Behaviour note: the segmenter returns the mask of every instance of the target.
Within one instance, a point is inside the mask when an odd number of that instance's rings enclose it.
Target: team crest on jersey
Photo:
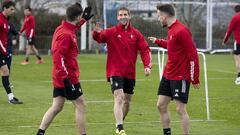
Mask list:
[[[121,38],[121,35],[119,33],[117,37],[120,38]]]
[[[6,23],[5,25],[4,23],[4,29],[8,28],[7,27]]]
[[[134,35],[131,34],[130,37],[132,40],[134,37]]]
[[[171,34],[170,36],[170,40],[172,40],[173,36]]]
[[[74,36],[73,38],[73,42],[76,43],[77,43],[77,40]]]

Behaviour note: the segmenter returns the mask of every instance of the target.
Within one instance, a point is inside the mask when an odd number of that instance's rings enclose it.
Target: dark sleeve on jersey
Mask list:
[[[161,39],[156,39],[155,44],[156,44],[161,47],[165,49],[167,49],[167,40]]]
[[[199,60],[197,50],[192,39],[192,38],[191,34],[189,30],[186,29],[180,32],[179,33],[179,39],[178,39],[183,46],[185,50],[186,54],[187,53],[189,60],[190,64],[189,62],[190,68],[189,68],[190,70],[190,77],[192,84],[196,84],[200,83],[199,78]]]

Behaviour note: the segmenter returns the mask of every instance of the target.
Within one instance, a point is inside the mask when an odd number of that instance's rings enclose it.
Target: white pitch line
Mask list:
[[[100,79],[96,80],[80,80],[80,82],[107,82],[107,80],[105,79]],[[42,81],[40,82],[47,83],[52,83],[52,81]]]
[[[91,80],[80,80],[80,82],[107,82],[107,80],[105,79],[95,79]],[[146,79],[136,79],[136,81],[140,81],[143,82],[141,81],[146,81]],[[39,82],[48,83],[52,83],[52,81],[41,81]]]
[[[106,101],[102,100],[104,101],[98,100],[100,101],[96,100],[97,101],[91,100],[93,101],[84,101],[88,104],[89,103],[113,103],[115,101],[111,100],[104,100]],[[72,102],[70,101],[66,101],[65,104],[72,104]],[[51,104],[52,104],[52,102],[48,103]]]
[[[214,78],[208,78],[208,80],[232,80],[236,78],[234,78],[230,77],[232,78],[228,77],[221,77],[223,78],[219,77],[220,78],[216,77]]]
[[[149,123],[147,124],[152,123],[160,123],[160,121],[142,121],[138,122],[126,122],[124,123],[131,124],[144,124]],[[207,121],[209,120],[203,120],[197,119],[195,120],[189,120],[192,122],[225,122],[228,120],[211,120]],[[105,122],[107,123],[101,122],[95,122],[97,123],[93,122],[86,123],[89,125],[113,125],[116,123],[109,123]],[[38,125],[27,125],[23,126],[18,126],[18,128],[34,128],[40,126]],[[68,126],[74,126],[77,124],[61,124],[57,125],[50,125],[53,127]],[[182,121],[170,121],[173,123],[179,123]]]
[[[236,72],[226,71],[226,70],[212,69],[207,69],[207,71],[213,71],[222,73],[235,74],[236,74]]]

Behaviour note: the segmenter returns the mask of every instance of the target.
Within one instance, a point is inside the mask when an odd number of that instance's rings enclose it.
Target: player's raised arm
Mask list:
[[[148,38],[152,43],[156,44],[161,47],[167,49],[167,40],[161,39],[159,39],[155,37],[148,37]]]
[[[106,30],[102,30],[101,25],[100,27],[100,23],[95,23],[93,27],[93,34],[92,35],[94,40],[95,40],[99,43],[105,43],[106,41],[106,32],[107,34]]]

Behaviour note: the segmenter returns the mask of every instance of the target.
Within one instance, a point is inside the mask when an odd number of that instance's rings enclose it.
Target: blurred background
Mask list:
[[[23,9],[27,6],[31,6],[36,20],[36,46],[40,51],[41,53],[48,54],[51,44],[52,36],[56,27],[61,23],[61,20],[65,18],[65,11],[68,6],[77,2],[82,3],[83,7],[92,6],[95,15],[93,19],[82,28],[82,30],[78,32],[79,47],[82,53],[106,53],[106,47],[103,45],[99,46],[96,42],[92,40],[92,25],[97,22],[101,24],[103,28],[107,28],[117,24],[116,15],[117,9],[122,6],[126,6],[131,10],[132,18],[132,24],[142,32],[145,37],[150,36],[155,36],[161,38],[166,38],[166,29],[162,28],[158,20],[156,13],[156,5],[162,3],[174,4],[177,12],[177,18],[182,22],[189,27],[192,33],[194,41],[195,41],[197,48],[202,49],[205,51],[212,51],[222,49],[226,51],[233,48],[233,40],[229,40],[227,47],[222,47],[221,44],[230,20],[234,13],[234,6],[239,4],[239,0],[162,0],[15,0],[17,9],[14,15],[12,16],[10,21],[15,24],[15,25],[19,31],[24,19]],[[25,42],[23,37],[19,37],[17,43],[14,47],[14,53],[17,54],[24,52],[25,46]],[[154,45],[149,42],[150,47]]]

